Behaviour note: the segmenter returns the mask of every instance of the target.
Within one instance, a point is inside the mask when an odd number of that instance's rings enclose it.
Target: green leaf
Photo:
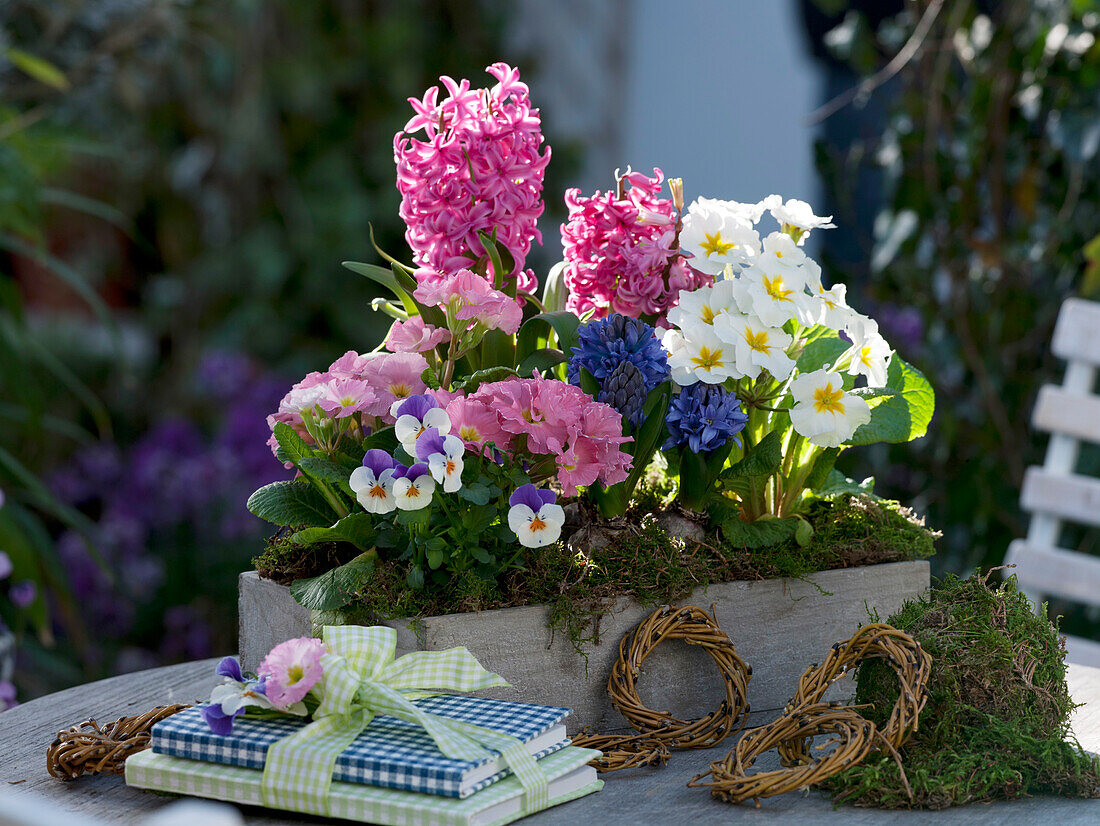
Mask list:
[[[464,485],[458,492],[459,497],[476,505],[486,505],[492,497],[493,490],[490,486],[483,483],[475,483],[468,485]]]
[[[415,288],[415,281],[412,290],[405,289],[400,282],[394,269],[360,262],[344,261],[342,266],[375,282],[384,287],[391,293],[400,300],[406,311],[410,314],[419,314],[419,307],[410,294]]]
[[[389,425],[374,432],[363,441],[363,448],[364,454],[367,450],[374,449],[380,449],[392,454],[397,448],[399,443],[395,433],[393,425]]]
[[[735,546],[746,548],[758,548],[776,544],[795,536],[802,520],[798,518],[763,518],[747,523],[735,515],[730,515],[719,524],[726,541]]]
[[[551,333],[556,339],[557,347],[567,359],[571,356],[573,347],[577,345],[580,319],[570,311],[543,312],[525,321],[518,332],[516,353],[517,359],[521,362],[538,349],[551,346]]]
[[[339,609],[349,604],[358,592],[367,586],[374,569],[376,555],[372,550],[358,556],[349,562],[316,577],[297,580],[290,585],[291,594],[299,604],[311,610],[330,611]]]
[[[465,378],[453,381],[451,386],[455,390],[463,390],[468,394],[474,392],[480,384],[501,381],[516,376],[517,372],[513,368],[504,366],[493,366],[475,372]]]
[[[347,542],[354,545],[362,551],[369,551],[374,547],[377,534],[372,515],[364,512],[356,512],[344,517],[329,527],[311,527],[298,531],[289,538],[291,542],[301,545],[308,545],[320,542]]]
[[[800,547],[807,547],[810,543],[812,539],[814,531],[813,527],[809,521],[803,518],[798,518],[794,536],[797,543]]]
[[[810,472],[806,478],[805,487],[813,492],[826,483],[841,451],[837,448],[824,449],[818,456]]]
[[[851,346],[850,342],[841,339],[836,331],[825,328],[819,330],[815,328],[811,333],[811,339],[805,346],[796,363],[798,373],[806,373],[815,371],[831,365]]]
[[[582,390],[594,399],[598,397],[601,387],[599,381],[584,367],[579,367],[579,376],[580,386]]]
[[[70,88],[70,84],[63,72],[50,62],[17,48],[9,48],[5,50],[4,55],[13,65],[32,78],[42,83],[50,86],[60,91],[65,91]]]
[[[874,477],[869,477],[859,482],[846,477],[838,471],[832,470],[824,484],[813,490],[816,495],[823,498],[847,494],[857,495],[862,494],[873,495]]]
[[[278,421],[274,426],[273,430],[278,446],[276,455],[279,460],[285,462],[290,461],[295,467],[299,467],[303,458],[314,456],[314,451],[288,423]]]
[[[310,527],[324,527],[332,525],[338,520],[338,516],[317,489],[306,478],[271,483],[259,489],[250,496],[247,503],[248,510],[260,518],[280,526],[293,525],[302,525]]]
[[[409,571],[406,578],[409,585],[413,590],[420,590],[424,585],[424,573],[422,569],[419,565],[414,565]]]
[[[320,457],[308,456],[301,459],[298,464],[303,473],[314,479],[335,485],[339,489],[353,499],[355,495],[349,485],[350,471],[342,465],[329,459]]]
[[[428,549],[426,556],[427,561],[430,569],[435,570],[439,569],[443,563],[445,554],[443,550],[435,549]]]
[[[886,388],[859,388],[851,392],[866,399],[871,409],[871,420],[855,431],[847,446],[865,445],[880,442],[898,443],[910,441],[924,436],[934,411],[935,400],[932,387],[921,372],[894,355],[887,373]]]
[[[772,430],[760,442],[750,448],[742,459],[722,472],[719,478],[723,481],[731,480],[740,477],[770,475],[778,471],[782,463],[782,442],[783,434],[778,430]]]
[[[667,429],[665,425],[665,419],[671,396],[671,381],[661,383],[648,394],[643,407],[645,417],[641,426],[635,435],[635,443],[625,446],[634,458],[634,462],[628,478],[624,483],[631,494],[645,471],[657,449],[667,438]]]
[[[541,373],[567,361],[566,357],[560,350],[553,348],[541,348],[529,354],[520,364],[516,371],[519,376],[524,377],[530,376],[532,370],[537,370]]]

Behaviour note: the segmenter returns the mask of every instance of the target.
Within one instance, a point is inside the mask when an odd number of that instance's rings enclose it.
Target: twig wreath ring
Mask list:
[[[738,655],[729,637],[722,631],[713,615],[696,606],[674,609],[666,606],[652,614],[621,639],[618,657],[613,665],[608,683],[608,692],[613,703],[635,730],[674,749],[706,748],[715,745],[743,726],[748,710],[747,689],[752,669]],[[680,639],[691,645],[701,646],[715,663],[723,679],[726,695],[720,707],[707,715],[693,720],[681,720],[666,711],[655,711],[643,705],[637,690],[641,669],[646,659],[658,645],[667,639]]]

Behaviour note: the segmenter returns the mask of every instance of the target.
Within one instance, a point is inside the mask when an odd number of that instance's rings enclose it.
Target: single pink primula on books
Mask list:
[[[324,644],[318,639],[304,637],[286,641],[275,646],[263,661],[258,670],[258,676],[265,679],[265,695],[277,709],[285,709],[302,700],[321,678],[323,673],[321,659],[325,652]]]
[[[581,195],[579,189],[567,189],[565,195],[570,220],[561,227],[564,254],[564,279],[569,291],[567,308],[580,316],[591,311],[596,319],[614,312],[633,317],[648,317],[662,323],[668,310],[676,305],[680,291],[691,291],[712,283],[713,277],[692,269],[679,249],[677,239],[679,213],[672,199],[660,197],[664,177],[661,169],[655,168],[653,179],[637,172],[628,172],[619,179],[619,192],[597,192],[591,196]]]
[[[496,234],[496,243],[510,254],[515,269],[499,276],[518,276],[520,289],[529,293],[538,286],[534,274],[524,266],[533,240],[543,243],[536,223],[544,208],[541,196],[545,169],[550,157],[550,147],[544,146],[538,110],[531,107],[527,86],[519,80],[519,72],[503,63],[495,63],[486,70],[499,82],[490,89],[472,90],[468,79],[457,82],[445,76],[440,79],[448,95],[440,102],[438,86],[429,88],[422,99],[408,99],[416,113],[394,139],[398,189],[402,196],[400,214],[407,226],[406,239],[426,277],[418,273],[420,282],[432,278],[431,273],[452,273],[488,256],[477,233]]]

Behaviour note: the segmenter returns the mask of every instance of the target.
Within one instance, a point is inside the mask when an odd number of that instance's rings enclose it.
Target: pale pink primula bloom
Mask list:
[[[275,646],[260,665],[258,675],[266,678],[266,695],[276,708],[286,709],[303,699],[322,677],[321,659],[325,652],[324,644],[315,638],[304,637],[286,641]]]
[[[428,351],[440,344],[449,341],[451,336],[447,330],[438,328],[426,323],[420,316],[413,316],[405,321],[395,321],[387,335],[385,345],[388,350],[395,353],[419,353]]]

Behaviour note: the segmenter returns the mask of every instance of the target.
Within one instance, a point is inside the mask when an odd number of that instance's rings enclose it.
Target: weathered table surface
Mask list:
[[[910,823],[930,821],[945,824],[1029,824],[1054,821],[1060,825],[1100,823],[1100,801],[1039,798],[986,805],[977,804],[936,813],[868,810],[845,806],[836,807],[820,793],[790,794],[763,801],[760,810],[748,805],[732,806],[713,800],[706,790],[686,788],[685,783],[711,761],[725,755],[725,744],[711,751],[676,753],[664,769],[646,769],[606,777],[606,787],[599,793],[536,815],[523,822],[538,826],[587,824],[680,823],[705,824],[734,822],[785,823],[794,818],[811,823]],[[129,789],[119,777],[87,777],[67,784],[50,777],[45,770],[44,752],[59,730],[93,715],[102,723],[168,702],[190,702],[210,696],[215,659],[118,677],[58,692],[0,714],[0,817],[3,822],[4,799],[11,795],[37,795],[43,804],[90,816],[109,823],[138,823],[143,816],[169,802],[170,798]],[[1083,706],[1076,710],[1072,727],[1083,747],[1100,753],[1100,669],[1071,665],[1068,678],[1071,695]],[[324,822],[318,819],[275,814],[251,808],[245,812],[249,824],[295,824]],[[761,768],[775,767],[764,759],[759,764]]]

